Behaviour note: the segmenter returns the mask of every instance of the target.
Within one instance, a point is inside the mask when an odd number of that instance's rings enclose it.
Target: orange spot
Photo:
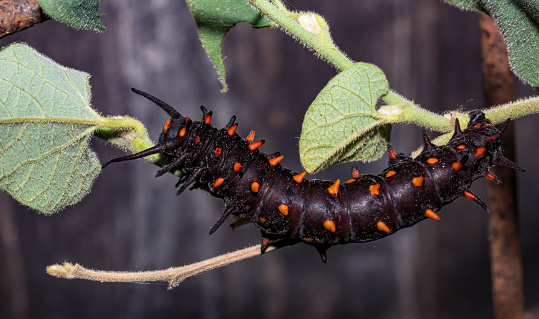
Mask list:
[[[278,208],[279,211],[282,215],[287,216],[289,211],[289,206],[284,204],[281,204]]]
[[[427,209],[425,212],[425,215],[430,218],[434,219],[438,221],[440,221],[440,217],[432,210],[431,209]]]
[[[188,123],[192,120],[188,117],[187,117],[184,119],[185,123]]]
[[[197,143],[201,142],[200,141],[200,137],[198,136],[197,136],[194,138],[194,142]]]
[[[466,198],[476,201],[474,200],[477,200],[477,197],[472,193],[468,191],[464,191],[463,194]]]
[[[397,158],[397,156],[394,150],[393,149],[389,149],[388,152],[389,158],[392,159],[392,160]]]
[[[253,192],[257,193],[259,190],[260,184],[258,182],[254,182],[252,183],[251,184],[251,188],[252,192]]]
[[[440,161],[436,158],[432,157],[428,159],[427,162],[429,164],[434,164]]]
[[[301,173],[293,176],[293,178],[296,182],[301,183],[306,175],[307,173],[308,172],[304,171]]]
[[[462,167],[462,163],[460,162],[454,162],[452,165],[452,169],[455,171],[459,171]]]
[[[235,124],[231,126],[227,131],[227,132],[229,136],[233,136],[235,132],[238,127],[238,124]]]
[[[274,166],[278,164],[284,157],[284,156],[280,155],[282,156],[279,156],[269,160],[270,165]]]
[[[379,189],[380,185],[381,184],[377,183],[373,185],[371,185],[370,184],[369,189],[372,195],[379,195]]]
[[[262,222],[266,222],[266,218],[262,217],[259,217],[259,220]]]
[[[254,140],[255,132],[253,129],[249,134],[247,138],[246,137],[246,141],[252,142]]]
[[[306,242],[310,242],[309,243],[313,242],[313,239],[311,238],[304,238],[302,239]]]
[[[388,171],[385,176],[387,178],[388,178],[396,174],[396,171],[392,170],[390,171]]]
[[[351,179],[345,182],[345,184],[347,184],[352,183],[356,181],[356,179]]]
[[[240,171],[242,167],[241,163],[238,162],[234,163],[234,164],[233,168],[235,172],[239,172]]]
[[[211,120],[212,116],[213,115],[209,114],[205,117],[204,122],[206,125],[210,125],[211,124]]]
[[[383,231],[389,234],[391,231],[387,225],[382,221],[381,221],[377,223],[376,226],[378,230]]]
[[[215,155],[216,157],[220,157],[221,153],[222,155],[222,150],[220,148],[216,148],[215,151]]]
[[[185,136],[186,132],[186,128],[184,126],[179,132],[179,136],[181,137]]]
[[[213,183],[212,187],[216,188],[217,187],[221,186],[224,182],[224,178],[217,178],[215,182]]]
[[[412,182],[414,186],[418,187],[422,186],[422,184],[424,180],[424,176],[421,176],[413,178]]]
[[[497,182],[495,183],[500,183],[500,179],[499,181],[498,178],[493,174],[489,172],[484,176],[488,179]]]
[[[260,141],[249,144],[248,147],[251,151],[253,151],[260,147],[260,146],[264,144],[264,140],[260,140]]]
[[[165,123],[164,127],[164,131],[167,132],[171,124],[171,119],[170,119]]]
[[[486,151],[486,148],[485,147],[481,147],[477,149],[476,152],[475,156],[478,157],[480,157],[484,155]]]
[[[323,227],[329,231],[334,233],[336,230],[336,226],[334,222],[329,220],[327,220],[323,222]]]
[[[358,169],[354,167],[352,170],[352,177],[356,179],[360,177],[360,174],[358,170],[356,170]]]
[[[456,148],[460,150],[462,150],[466,148],[466,146],[462,144],[460,146],[459,144]]]
[[[476,123],[474,126],[475,129],[480,129],[482,126],[482,124],[480,123]]]
[[[340,179],[337,179],[334,184],[327,189],[329,193],[334,195],[338,194],[340,182]]]

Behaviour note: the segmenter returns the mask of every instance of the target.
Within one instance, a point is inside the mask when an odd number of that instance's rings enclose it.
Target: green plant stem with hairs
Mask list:
[[[249,2],[273,21],[289,35],[299,40],[316,53],[319,57],[332,65],[340,71],[344,70],[352,66],[355,62],[346,56],[334,43],[329,32],[329,27],[323,18],[311,12],[291,12],[278,0],[249,0]],[[435,131],[448,132],[452,130],[454,121],[450,118],[439,115],[422,108],[395,92],[390,90],[387,94],[381,97],[382,101],[389,105],[399,107],[403,110],[400,114],[388,115],[386,119],[387,123],[407,123],[419,125]],[[515,119],[539,112],[539,101],[537,97],[506,104],[484,110],[487,117],[495,124],[501,123],[508,118]],[[320,32],[314,33],[300,25],[297,20],[300,15],[314,15],[320,27]],[[463,124],[467,123],[468,119],[467,115],[461,112],[451,112]]]

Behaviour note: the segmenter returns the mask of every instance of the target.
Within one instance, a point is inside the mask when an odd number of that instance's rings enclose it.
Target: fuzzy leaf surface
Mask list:
[[[272,22],[253,7],[245,0],[186,0],[195,19],[197,25],[199,36],[204,47],[217,70],[224,91],[228,90],[225,77],[225,67],[223,61],[221,45],[226,34],[232,27],[239,22],[248,22],[254,27],[259,28],[272,26]]]
[[[99,0],[39,0],[40,5],[45,12],[54,19],[80,29],[89,29],[97,31],[105,31],[105,27],[100,23],[98,11]]]
[[[329,166],[350,161],[372,161],[381,157],[387,149],[391,127],[376,110],[376,104],[379,98],[388,92],[388,83],[383,72],[377,67],[371,64],[363,63],[357,63],[332,78],[312,103],[306,113],[302,128],[302,133],[300,139],[300,158],[303,166],[310,173],[317,172]]]
[[[539,86],[539,1],[535,0],[444,0],[448,3],[467,9],[484,12],[492,17],[500,28],[503,37],[508,49],[509,56],[511,67],[514,73],[524,81],[529,83],[535,86]]]
[[[0,52],[0,188],[4,189],[20,202],[43,213],[52,213],[81,200],[89,191],[100,170],[100,164],[95,153],[88,146],[89,139],[98,126],[100,116],[90,106],[89,74],[64,67],[45,57],[30,47],[23,44],[13,44]]]

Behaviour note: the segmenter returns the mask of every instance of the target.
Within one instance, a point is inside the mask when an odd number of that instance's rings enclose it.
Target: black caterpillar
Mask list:
[[[198,122],[183,116],[168,104],[147,93],[132,88],[135,93],[145,97],[159,106],[172,117],[166,123],[156,146],[138,153],[109,160],[103,167],[111,163],[141,158],[158,152],[169,158],[171,163],[157,172],[157,176],[178,168],[184,173],[177,184],[179,194],[194,182],[193,188],[200,188],[225,201],[226,209],[211,230],[210,234],[216,231],[231,213],[251,221],[262,230],[262,253],[270,245],[283,246],[303,242],[314,246],[326,263],[326,250],[332,245],[376,240],[416,223],[428,217],[438,220],[437,210],[461,196],[471,199],[487,210],[487,206],[478,197],[468,190],[474,180],[484,176],[496,182],[501,182],[487,169],[495,164],[523,171],[519,166],[504,157],[501,153],[500,137],[508,126],[509,119],[498,129],[479,111],[471,112],[468,127],[462,132],[456,119],[454,134],[446,146],[434,146],[423,129],[424,149],[416,159],[397,153],[388,144],[389,166],[379,175],[360,175],[354,166],[351,179],[345,183],[304,179],[306,172],[297,174],[277,164],[284,157],[279,154],[269,156],[258,151],[264,140],[253,142],[254,130],[245,140],[235,133],[237,126],[234,115],[224,129],[217,129],[211,125],[212,112],[202,106],[203,120]]]

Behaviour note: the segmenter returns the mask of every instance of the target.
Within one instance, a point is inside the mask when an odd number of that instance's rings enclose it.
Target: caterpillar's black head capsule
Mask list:
[[[146,98],[153,102],[170,115],[171,118],[165,123],[163,131],[160,136],[158,145],[137,153],[113,159],[102,165],[102,169],[111,163],[137,159],[145,157],[149,155],[160,153],[164,153],[168,151],[176,149],[181,142],[183,141],[192,122],[188,117],[184,117],[176,110],[172,106],[150,94],[134,88],[131,88],[133,92]]]

